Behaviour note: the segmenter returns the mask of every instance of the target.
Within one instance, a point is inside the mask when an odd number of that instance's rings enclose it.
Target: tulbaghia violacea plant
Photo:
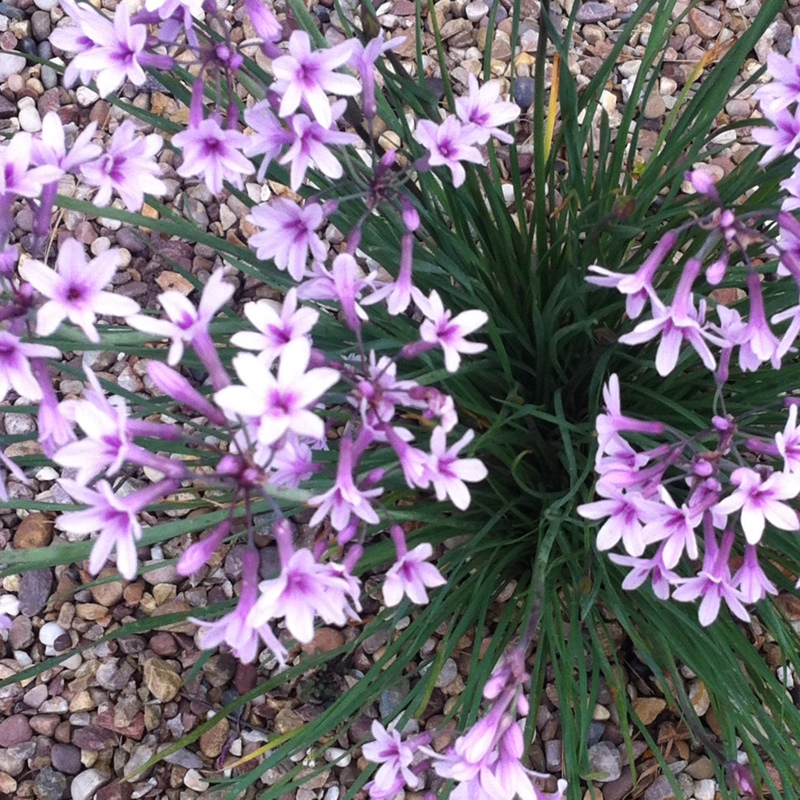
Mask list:
[[[282,299],[250,302],[242,310],[249,324],[229,339],[239,353],[224,359],[211,334],[218,318],[232,303],[234,288],[221,268],[211,274],[196,303],[173,289],[159,295],[160,314],[108,290],[121,256],[112,248],[90,259],[76,238],[62,238],[52,268],[46,243],[61,175],[71,173],[81,180],[99,213],[117,196],[131,213],[166,189],[157,160],[164,139],[124,120],[103,147],[92,125],[67,146],[69,135],[55,114],[45,117],[42,137],[19,134],[0,150],[6,162],[5,207],[24,197],[36,216],[29,252],[18,253],[3,228],[0,273],[4,298],[0,336],[0,401],[12,392],[39,404],[41,448],[71,474],[60,486],[84,508],[59,515],[55,525],[73,540],[95,536],[88,565],[95,576],[111,558],[127,580],[138,574],[137,547],[146,531],[141,512],[185,489],[207,488],[223,501],[229,515],[185,551],[176,568],[185,577],[197,572],[232,536],[244,536],[242,579],[235,608],[217,621],[197,620],[203,647],[226,646],[245,663],[266,650],[280,666],[287,663],[290,642],[311,643],[317,622],[341,626],[359,620],[362,584],[354,572],[371,541],[390,532],[397,558],[384,577],[383,598],[389,608],[406,600],[422,605],[446,579],[433,562],[434,548],[423,541],[410,548],[393,491],[422,491],[463,511],[471,504],[470,485],[487,477],[484,463],[466,455],[476,431],[460,428],[455,401],[440,389],[402,375],[420,357],[440,359],[449,374],[488,346],[472,338],[489,320],[479,309],[451,311],[434,288],[422,291],[414,281],[414,246],[420,217],[406,185],[427,170],[457,187],[466,180],[466,164],[484,164],[488,140],[511,141],[501,127],[517,118],[518,106],[500,99],[500,84],[470,78],[469,95],[459,100],[452,115],[419,121],[403,152],[343,154],[362,140],[343,123],[349,98],[360,97],[369,140],[379,107],[375,64],[401,40],[348,41],[326,49],[315,48],[305,31],[293,31],[282,49],[280,26],[270,6],[248,0],[245,6],[271,63],[272,81],[240,117],[233,91],[243,62],[222,19],[219,36],[210,40],[196,19],[217,14],[213,2],[149,2],[133,14],[121,3],[113,17],[65,0],[68,21],[53,32],[53,44],[72,54],[65,81],[91,83],[106,97],[126,81],[142,86],[146,67],[171,68],[171,44],[186,48],[196,61],[187,126],[170,140],[179,157],[177,174],[204,182],[213,194],[255,175],[260,182],[273,162],[288,168],[290,189],[304,192],[252,207],[250,248],[296,283]],[[488,713],[445,754],[435,753],[427,735],[405,741],[376,723],[376,742],[364,749],[368,758],[382,764],[369,788],[372,797],[387,797],[403,785],[418,789],[425,767],[458,784],[454,797],[542,798],[531,773],[522,766],[526,645],[511,653],[485,689]],[[173,403],[198,415],[215,436],[138,418],[121,397],[110,396],[90,369],[83,398],[58,401],[46,364],[61,357],[60,349],[34,338],[64,334],[101,343],[104,316],[123,320],[158,346],[147,366],[148,379]],[[345,182],[362,211],[333,255],[317,233],[345,202],[316,194],[311,171]],[[364,228],[382,211],[401,222],[403,230],[397,262],[366,270],[359,246]],[[370,317],[382,307],[392,316],[405,314],[419,332],[392,351],[369,348]],[[280,509],[283,493],[304,499],[320,532],[313,546],[297,545],[293,524]],[[322,320],[341,327],[345,350],[332,355],[315,346],[316,329]],[[276,542],[281,562],[277,575],[261,580],[258,542],[265,536]],[[170,440],[195,453],[204,466],[156,452],[152,440]],[[180,371],[187,355],[203,366],[210,391],[202,391]],[[326,486],[315,453],[335,442],[336,463]],[[124,493],[115,478],[124,472],[147,475],[150,482]],[[250,510],[256,500],[270,504],[269,522],[257,524]],[[25,474],[2,453],[3,465],[20,481]],[[212,83],[220,89],[210,103],[205,88]],[[356,157],[361,169],[344,169]],[[237,509],[248,509],[242,527]]]
[[[800,224],[790,211],[797,208],[797,168],[792,178],[781,183],[786,195],[774,225],[755,227],[759,215],[740,216],[724,205],[710,175],[698,168],[685,176],[699,196],[715,206],[711,213],[684,226],[701,225],[709,234],[700,252],[685,259],[672,297],[664,298],[661,276],[680,256],[680,229],[668,231],[634,274],[616,274],[595,266],[588,282],[617,290],[626,296],[626,313],[635,326],[618,340],[628,346],[657,341],[654,366],[662,377],[686,366],[686,348],[691,348],[709,371],[717,388],[708,429],[687,434],[670,429],[660,421],[634,419],[623,415],[617,375],[612,375],[604,388],[605,410],[596,420],[598,447],[595,466],[598,500],[579,506],[579,513],[586,519],[604,520],[596,539],[602,552],[621,545],[624,554],[611,553],[611,560],[629,569],[623,588],[634,589],[649,581],[657,597],[685,602],[699,600],[699,620],[704,626],[714,622],[723,604],[740,620],[749,621],[747,607],[779,592],[759,561],[759,550],[770,527],[791,532],[800,530],[795,501],[800,493],[798,461],[797,397],[778,401],[786,416],[784,429],[765,436],[763,425],[752,432],[763,408],[736,419],[725,411],[724,399],[733,364],[744,374],[766,366],[779,370],[786,357],[795,353],[800,324],[799,303],[768,316],[765,307],[765,279],[783,281],[789,298],[800,289]],[[796,70],[800,39],[795,38],[789,57],[771,53],[768,60],[772,82],[757,91],[763,114],[775,127],[754,127],[753,138],[767,148],[760,164],[797,153],[800,138],[797,115],[800,106]],[[735,257],[748,312],[721,303],[713,290],[730,276]],[[765,272],[751,255],[755,243],[779,262]],[[642,435],[654,442],[652,447],[641,449]]]

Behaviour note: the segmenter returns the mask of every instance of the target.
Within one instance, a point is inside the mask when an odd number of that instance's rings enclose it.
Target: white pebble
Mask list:
[[[792,667],[779,666],[776,670],[776,676],[787,689],[791,690],[794,686],[794,679],[792,673]]]
[[[209,783],[203,779],[199,772],[195,769],[188,769],[184,778],[184,783],[187,788],[195,791],[202,792],[206,791],[209,787]]]
[[[39,641],[46,647],[52,647],[57,639],[66,632],[58,623],[53,621],[45,623],[39,630]]]
[[[85,107],[93,105],[99,98],[98,94],[85,86],[81,86],[76,89],[76,98],[80,106]]]
[[[695,782],[694,791],[694,798],[697,800],[714,800],[716,793],[716,782],[712,779],[702,779]]]
[[[42,128],[42,122],[38,110],[34,107],[25,107],[19,111],[19,122],[22,130],[31,133],[39,132]]]
[[[46,11],[51,11],[59,4],[59,0],[34,0],[34,3],[38,9]]]

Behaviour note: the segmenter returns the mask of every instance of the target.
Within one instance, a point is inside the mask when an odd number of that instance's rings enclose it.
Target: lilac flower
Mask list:
[[[452,317],[452,312],[445,309],[438,293],[434,289],[427,299],[420,297],[414,298],[426,318],[420,327],[421,342],[431,346],[440,346],[444,352],[445,366],[448,372],[456,372],[460,364],[460,354],[475,354],[488,349],[486,344],[466,341],[465,337],[484,325],[488,320],[488,315],[483,310],[469,310]],[[416,346],[412,344],[408,349],[410,353]]]
[[[207,336],[209,324],[218,311],[232,296],[235,290],[233,286],[225,281],[223,268],[213,272],[204,288],[197,309],[186,297],[172,289],[157,296],[168,317],[168,321],[141,315],[132,316],[126,322],[136,329],[171,339],[171,344],[168,356],[168,363],[173,366],[179,363],[183,355],[184,343],[195,343],[200,336]]]
[[[789,417],[783,431],[775,434],[775,444],[780,455],[784,460],[784,469],[786,473],[793,474],[800,473],[800,429],[797,425],[798,405],[792,404],[789,409]]]
[[[353,144],[359,141],[356,135],[329,128],[303,114],[298,113],[291,116],[290,124],[293,135],[288,149],[279,163],[290,165],[290,187],[296,192],[303,183],[308,168],[313,166],[329,178],[338,179],[343,175],[343,168],[339,159],[328,150],[329,145],[344,145]],[[346,101],[340,100],[332,104],[331,111],[333,122],[337,121],[346,108]]]
[[[247,143],[244,148],[244,154],[251,157],[261,155],[262,159],[256,177],[259,182],[263,181],[270,163],[278,157],[284,147],[288,147],[295,140],[292,132],[284,127],[272,111],[269,100],[263,100],[244,111],[245,121],[254,132],[247,137]],[[260,5],[260,0],[250,0]]]
[[[678,588],[673,591],[673,599],[683,602],[690,602],[702,596],[698,614],[701,625],[705,627],[711,624],[717,617],[723,599],[733,614],[743,621],[748,623],[750,616],[742,604],[743,597],[732,579],[729,564],[730,552],[734,537],[733,529],[728,529],[723,535],[721,545],[717,545],[716,537],[709,519],[705,540],[705,550],[702,570],[696,577],[680,579]]]
[[[99,535],[94,544],[89,558],[89,572],[94,575],[100,572],[113,550],[117,550],[117,566],[122,576],[129,580],[135,579],[137,568],[136,542],[141,539],[142,529],[136,515],[150,504],[178,488],[180,483],[174,480],[166,480],[124,497],[115,494],[107,481],[99,481],[95,490],[87,488],[75,481],[60,479],[59,484],[76,499],[90,507],[81,511],[64,513],[57,518],[55,526],[70,533],[85,534],[99,531]]]
[[[226,425],[226,418],[219,408],[212,403],[195,389],[188,380],[162,362],[151,360],[147,362],[147,372],[148,376],[159,390],[179,403],[193,409],[217,425]]]
[[[97,47],[94,41],[107,41],[113,38],[113,22],[95,10],[91,5],[75,2],[75,0],[62,0],[61,5],[74,24],[70,26],[60,26],[51,32],[49,39],[54,46],[67,52],[77,54],[88,53]],[[79,60],[75,58],[70,59],[64,73],[64,85],[69,88],[79,80],[86,85],[91,81],[94,69],[88,56]]]
[[[319,123],[326,128],[330,127],[333,117],[326,93],[349,96],[356,95],[362,90],[359,81],[353,77],[335,72],[337,68],[347,63],[355,47],[350,40],[327,49],[312,51],[309,36],[303,31],[294,31],[289,40],[289,53],[273,60],[272,67],[275,78],[272,89],[281,96],[279,115],[284,118],[296,111],[304,102]]]
[[[386,574],[383,587],[384,602],[387,607],[393,607],[399,604],[403,595],[407,595],[411,601],[419,605],[427,604],[429,600],[426,589],[444,585],[447,582],[433,564],[427,563],[434,551],[430,543],[422,543],[408,552],[404,530],[398,525],[392,525],[391,532],[397,555],[397,560]]]
[[[281,355],[276,377],[270,373],[263,360],[251,354],[243,353],[234,357],[233,366],[244,386],[228,386],[215,394],[215,400],[226,412],[256,419],[258,441],[266,446],[275,442],[289,430],[316,440],[324,435],[324,425],[322,419],[308,409],[330,388],[339,380],[339,374],[335,369],[321,367],[307,371],[311,353],[310,345],[304,337],[288,343]]]
[[[428,488],[431,481],[431,456],[420,449],[408,444],[414,438],[410,431],[401,427],[393,427],[389,425],[383,425],[378,429],[380,433],[379,441],[383,438],[391,445],[397,456],[407,484],[411,488]]]
[[[29,485],[30,481],[16,463],[6,456],[4,452],[0,449],[0,467],[3,467],[9,473],[19,482],[25,485]],[[8,502],[8,494],[5,482],[5,476],[0,471],[0,501],[4,502]]]
[[[212,649],[224,643],[230,647],[233,654],[245,665],[254,661],[258,652],[260,642],[263,641],[276,658],[282,669],[285,665],[288,652],[275,635],[272,629],[266,622],[254,626],[250,620],[250,615],[258,599],[258,574],[260,559],[257,551],[249,549],[242,556],[242,590],[236,607],[233,611],[212,623],[193,619],[202,628],[201,641],[203,649]]]
[[[192,544],[183,552],[176,566],[178,574],[185,577],[195,574],[208,564],[211,558],[226,537],[230,535],[232,528],[232,520],[228,518],[218,525],[208,534],[199,541]]]
[[[224,179],[240,189],[243,184],[240,176],[252,173],[253,169],[251,162],[239,151],[248,144],[247,136],[235,130],[221,128],[218,121],[212,116],[188,127],[172,137],[173,144],[181,149],[183,161],[177,172],[183,176],[201,176],[211,193],[218,194],[222,191]]]
[[[779,529],[792,531],[800,529],[800,522],[795,511],[782,501],[795,498],[800,492],[800,485],[794,477],[781,472],[774,472],[766,475],[765,471],[742,467],[732,471],[731,481],[737,488],[733,493],[722,500],[713,508],[715,512],[726,515],[740,511],[741,524],[748,544],[756,544],[760,541],[767,521]]]
[[[466,178],[466,172],[461,162],[465,161],[478,164],[484,164],[484,158],[474,145],[477,143],[476,132],[472,126],[463,127],[455,116],[449,116],[439,125],[429,120],[420,120],[414,133],[414,137],[428,152],[428,162],[431,167],[446,166],[450,169],[454,186],[459,187]]]
[[[319,318],[319,311],[304,307],[298,308],[296,289],[292,288],[286,295],[283,305],[276,308],[277,303],[264,299],[244,305],[244,312],[248,319],[258,332],[244,331],[238,332],[231,337],[231,344],[240,348],[260,352],[269,363],[280,355],[287,344],[296,338],[307,337]]]
[[[0,194],[4,200],[9,202],[16,196],[35,198],[41,193],[43,185],[56,181],[62,176],[63,170],[58,165],[48,164],[31,167],[31,161],[33,154],[33,140],[29,133],[17,132],[8,143],[0,148]]]
[[[764,599],[767,594],[778,595],[778,589],[766,575],[759,564],[756,545],[746,544],[743,562],[733,577],[732,582],[739,590],[743,601],[747,603],[757,603]]]
[[[781,156],[793,153],[800,145],[800,108],[793,113],[785,109],[779,109],[770,117],[774,127],[753,127],[752,132],[753,139],[759,144],[769,148],[759,162],[762,167]]]
[[[469,73],[468,95],[456,98],[456,114],[467,130],[472,126],[474,141],[479,144],[485,144],[491,136],[508,145],[514,140],[510,135],[500,130],[500,126],[513,122],[519,117],[520,107],[515,103],[500,100],[501,82],[494,80],[487,81],[480,89],[476,76]]]
[[[126,120],[115,131],[105,153],[95,160],[81,165],[81,172],[88,185],[99,187],[91,202],[101,207],[110,204],[112,192],[118,194],[129,211],[136,212],[142,208],[145,193],[162,196],[167,190],[166,185],[160,178],[161,171],[154,158],[163,146],[163,138],[158,135],[136,136],[136,130],[131,120]]]
[[[299,281],[303,279],[309,254],[316,260],[323,261],[327,255],[327,247],[315,233],[322,223],[324,218],[322,207],[314,202],[301,207],[289,199],[278,198],[272,204],[255,206],[247,220],[264,231],[251,236],[249,243],[255,248],[258,259],[273,259],[277,268],[282,270],[286,269],[294,280]]]
[[[275,579],[264,581],[259,585],[260,597],[248,615],[248,624],[258,627],[271,619],[285,618],[286,626],[291,634],[301,643],[312,641],[314,634],[314,618],[318,615],[328,624],[344,625],[354,614],[353,608],[348,600],[348,595],[356,608],[360,608],[357,595],[357,581],[351,576],[345,577],[330,566],[317,562],[311,552],[304,548],[295,551],[291,539],[291,530],[287,524],[279,523],[276,527],[275,534],[279,549],[282,567],[280,575]]]
[[[636,319],[642,312],[648,299],[657,297],[653,284],[653,279],[657,271],[677,242],[678,236],[674,231],[668,231],[661,238],[648,256],[634,274],[614,273],[598,266],[590,266],[589,271],[598,273],[599,277],[586,277],[587,282],[600,286],[616,288],[619,292],[627,296],[626,305],[626,313],[632,319]]]
[[[468,430],[463,437],[448,449],[446,445],[446,434],[443,428],[437,427],[431,435],[431,458],[429,462],[429,478],[436,492],[437,499],[442,502],[447,496],[459,510],[466,510],[470,502],[470,494],[465,482],[480,482],[488,475],[488,471],[481,461],[473,458],[459,459],[456,455],[474,439],[474,431]]]
[[[620,442],[622,447],[626,454],[634,453],[631,447],[617,436],[621,432],[635,432],[656,435],[663,433],[664,427],[663,423],[656,421],[644,421],[622,415],[619,379],[616,374],[611,374],[603,389],[604,407],[606,413],[598,415],[595,424],[598,436],[598,459],[609,451],[609,448]]]
[[[762,363],[770,360],[774,368],[779,368],[780,364],[779,352],[780,342],[771,330],[767,321],[764,306],[760,277],[755,273],[750,273],[747,280],[750,305],[747,327],[745,333],[746,341],[741,345],[740,354],[741,359],[741,349],[749,352]]]
[[[678,507],[666,489],[662,487],[660,494],[661,503],[645,500],[640,502],[640,518],[645,524],[642,537],[646,543],[663,542],[660,553],[666,568],[671,569],[676,566],[685,549],[690,558],[694,559],[698,557],[698,551],[695,530],[702,520],[705,508],[696,505],[684,504]]]
[[[337,300],[341,305],[344,318],[350,330],[359,330],[363,321],[368,320],[368,316],[359,302],[362,292],[372,284],[373,275],[361,279],[359,265],[350,253],[345,252],[335,256],[330,271],[319,263],[315,263],[312,276],[299,287],[298,296],[303,299],[326,300]]]
[[[356,486],[353,476],[355,466],[354,449],[359,455],[363,450],[364,445],[354,448],[352,438],[346,434],[340,441],[340,447],[336,481],[333,487],[323,494],[309,498],[308,505],[318,508],[309,523],[312,526],[317,524],[330,514],[332,527],[339,532],[345,529],[354,515],[370,524],[377,524],[380,519],[368,501],[383,494],[383,488],[362,490]]]
[[[400,790],[404,784],[413,789],[420,787],[421,779],[410,769],[416,752],[413,742],[404,742],[400,733],[391,724],[387,730],[379,721],[373,720],[370,732],[375,740],[362,746],[362,754],[369,762],[382,764],[375,774],[370,790],[370,797],[376,797],[372,789],[382,792],[395,787],[400,776]],[[379,794],[381,797],[390,795]]]
[[[600,551],[611,549],[621,540],[626,551],[632,556],[641,556],[645,549],[645,541],[642,535],[643,527],[640,518],[638,502],[639,496],[622,491],[614,488],[609,499],[603,499],[578,506],[577,510],[581,517],[594,520],[609,517],[597,533],[596,545]]]
[[[259,37],[266,42],[275,42],[279,41],[282,35],[282,28],[281,24],[275,15],[270,4],[262,1],[264,0],[245,0],[245,6],[246,10],[254,29]]]
[[[363,98],[363,111],[366,119],[373,119],[377,112],[377,107],[375,89],[375,65],[384,52],[399,47],[406,41],[405,37],[398,37],[385,41],[382,34],[370,40],[365,47],[360,41],[354,38],[354,49],[349,61],[350,66],[358,70],[361,83]]]
[[[16,617],[19,613],[19,600],[14,594],[3,594],[0,598],[0,629],[9,629],[12,625],[12,621],[11,617]]]
[[[98,343],[100,338],[95,327],[97,314],[125,317],[135,314],[139,309],[138,304],[130,298],[101,290],[110,283],[120,262],[119,250],[114,249],[103,252],[88,262],[83,246],[76,239],[68,238],[61,244],[55,270],[38,261],[30,259],[20,266],[20,275],[49,300],[37,312],[37,334],[44,336],[52,334],[65,318],[80,328],[91,342]]]
[[[102,148],[91,141],[97,129],[97,123],[93,120],[81,131],[69,149],[66,146],[64,127],[58,114],[51,111],[46,114],[43,119],[41,136],[33,140],[32,147],[32,157],[35,164],[40,165],[49,165],[57,167],[65,172],[76,172],[81,165],[96,158],[102,154]]]
[[[321,469],[319,465],[314,465],[312,449],[294,434],[290,433],[284,436],[284,440],[281,447],[275,451],[269,463],[269,468],[271,472],[270,485],[281,488],[297,488]]]
[[[772,118],[781,108],[785,108],[795,103],[800,92],[800,37],[795,36],[792,40],[790,52],[788,58],[775,53],[770,53],[767,57],[767,65],[769,74],[774,78],[770,83],[759,88],[754,97],[761,102],[766,116]]]
[[[348,401],[358,408],[365,425],[373,428],[382,423],[389,423],[394,418],[397,405],[413,404],[409,392],[418,385],[412,381],[397,381],[397,365],[387,356],[381,356],[377,361],[375,351],[370,351],[366,377],[359,384],[356,392],[348,395]],[[428,407],[424,402],[421,407]]]
[[[645,558],[620,555],[613,553],[608,556],[613,562],[623,566],[631,567],[631,571],[626,575],[621,587],[626,590],[634,590],[638,588],[650,577],[654,594],[661,600],[669,599],[670,585],[676,583],[680,577],[666,566],[663,557],[663,544],[652,558]]]
[[[31,366],[42,393],[37,418],[38,434],[38,441],[47,458],[53,458],[58,449],[75,440],[75,436],[72,429],[72,421],[68,419],[63,409],[63,404],[58,401],[45,361],[40,358],[32,359]]]
[[[60,357],[60,351],[56,348],[51,346],[22,342],[20,338],[4,330],[0,330],[0,402],[4,401],[9,390],[13,389],[20,396],[35,402],[42,399],[42,390],[33,373],[29,359],[34,358],[47,358],[56,359]]]

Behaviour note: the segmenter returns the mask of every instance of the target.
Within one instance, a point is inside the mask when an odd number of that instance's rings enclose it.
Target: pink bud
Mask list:
[[[232,520],[228,519],[224,521],[198,542],[194,543],[182,554],[176,567],[178,574],[187,577],[197,572],[208,563],[214,553],[224,538],[230,534],[232,527]]]

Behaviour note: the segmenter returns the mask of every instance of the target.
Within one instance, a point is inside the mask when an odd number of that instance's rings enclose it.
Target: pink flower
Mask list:
[[[698,614],[699,622],[705,627],[709,625],[717,618],[723,599],[732,613],[744,622],[749,622],[750,616],[742,604],[743,595],[736,589],[731,577],[729,562],[730,551],[733,540],[733,530],[729,529],[723,536],[721,546],[718,546],[712,528],[706,531],[705,548],[702,571],[694,578],[679,579],[679,587],[673,591],[673,599],[683,602],[690,602],[702,596]]]
[[[185,343],[192,343],[198,336],[207,334],[209,324],[218,311],[232,296],[235,290],[233,286],[225,281],[223,268],[213,272],[204,288],[197,308],[185,297],[177,291],[171,290],[158,295],[158,299],[168,316],[168,321],[141,315],[134,315],[126,321],[137,329],[173,340],[168,355],[168,363],[174,366],[181,360]]]
[[[466,341],[465,337],[484,325],[488,320],[488,315],[483,310],[469,310],[452,317],[452,312],[445,309],[437,292],[433,290],[427,300],[421,297],[415,299],[426,318],[420,327],[420,337],[422,342],[441,347],[444,353],[445,365],[448,372],[456,372],[460,364],[460,354],[474,354],[482,352],[488,348],[486,344]]]
[[[305,481],[309,479],[320,470],[320,466],[314,464],[312,449],[294,434],[290,433],[284,436],[282,446],[275,451],[269,463],[269,468],[271,472],[269,483],[273,486],[281,488],[297,488]]]
[[[777,449],[784,461],[784,470],[790,474],[800,473],[800,429],[797,425],[798,405],[792,404],[789,409],[789,417],[783,431],[775,434],[775,442]]]
[[[285,128],[272,111],[269,100],[263,100],[244,111],[244,117],[247,124],[254,132],[247,136],[247,142],[244,148],[244,155],[249,156],[263,156],[256,177],[259,182],[264,180],[269,164],[278,157],[284,147],[290,145],[294,139],[293,133]],[[260,0],[251,0],[260,5]]]
[[[358,582],[351,576],[347,576],[333,565],[327,565],[317,562],[311,552],[304,548],[295,551],[291,539],[291,530],[287,523],[279,523],[276,527],[275,535],[279,546],[282,568],[280,575],[275,579],[264,581],[259,585],[260,597],[248,616],[248,624],[258,627],[271,619],[285,618],[287,630],[301,643],[312,641],[314,634],[314,618],[318,615],[328,624],[345,625],[355,614],[353,607],[360,609],[356,593]]]
[[[38,165],[47,165],[55,166],[66,172],[76,172],[81,165],[96,158],[102,154],[102,148],[98,145],[91,142],[97,128],[97,123],[92,121],[82,130],[68,150],[66,146],[64,127],[58,114],[52,111],[46,114],[43,119],[41,137],[33,140],[33,160]]]
[[[288,431],[319,440],[324,434],[323,420],[309,409],[330,388],[339,380],[339,372],[330,368],[317,368],[307,371],[311,353],[310,345],[304,337],[288,343],[281,355],[276,377],[272,375],[264,361],[249,353],[238,354],[232,364],[244,386],[229,386],[217,392],[215,398],[217,404],[232,415],[240,414],[257,420],[257,435],[261,444],[268,445],[276,441]]]
[[[800,529],[800,522],[795,511],[782,501],[795,498],[800,492],[800,484],[795,477],[781,472],[774,472],[767,474],[760,470],[742,467],[735,470],[731,475],[731,481],[737,488],[733,493],[715,505],[713,510],[717,513],[727,515],[740,510],[741,525],[748,543],[755,544],[761,540],[767,520],[778,529],[791,531]]]
[[[64,172],[59,165],[45,164],[31,168],[33,141],[29,133],[17,131],[6,145],[0,147],[0,195],[9,200],[16,196],[35,198],[39,196],[44,185],[58,180]]]
[[[680,577],[666,566],[663,557],[663,550],[663,544],[652,558],[645,558],[619,555],[614,553],[609,555],[610,560],[619,565],[631,567],[631,571],[626,575],[621,587],[626,590],[634,590],[640,587],[647,579],[651,577],[653,592],[659,599],[664,600],[669,598],[670,586],[678,581]]]
[[[310,308],[298,307],[296,289],[292,288],[286,295],[283,305],[276,309],[277,303],[266,299],[244,305],[244,312],[248,319],[258,332],[244,331],[234,334],[231,338],[231,343],[236,347],[260,352],[269,363],[280,355],[288,343],[297,338],[307,337],[319,318],[319,312]]]
[[[427,604],[429,600],[426,589],[445,585],[446,581],[435,566],[427,562],[434,550],[429,543],[422,543],[408,552],[403,529],[395,524],[391,530],[397,553],[397,560],[386,574],[383,587],[383,595],[386,606],[393,607],[399,604],[403,595],[407,595],[411,601],[419,605]]]
[[[622,432],[635,432],[656,435],[663,433],[664,427],[663,423],[655,421],[642,421],[622,414],[619,379],[616,374],[612,374],[603,388],[604,408],[606,413],[598,415],[595,422],[598,438],[598,458],[609,451],[609,446],[613,446],[622,440],[617,435]],[[623,446],[627,451],[630,447],[623,442]]]
[[[98,314],[125,317],[135,314],[139,309],[138,304],[130,298],[101,290],[110,283],[120,262],[119,250],[114,249],[103,252],[88,262],[83,246],[74,239],[68,238],[62,243],[56,263],[56,270],[51,269],[41,262],[31,259],[20,266],[20,275],[49,300],[37,312],[37,334],[44,336],[52,334],[65,318],[79,327],[90,341],[96,344],[101,340],[94,325]]]
[[[685,549],[690,558],[697,559],[698,553],[695,530],[702,520],[705,509],[696,505],[682,504],[679,509],[665,487],[661,487],[660,496],[661,503],[642,499],[640,506],[640,518],[646,524],[641,534],[646,543],[663,542],[661,555],[665,567],[671,569],[676,566]]]
[[[249,143],[245,135],[235,130],[221,128],[215,117],[209,117],[179,133],[172,137],[172,143],[181,149],[183,161],[177,172],[183,176],[202,176],[211,193],[218,194],[222,191],[224,179],[240,189],[243,185],[241,176],[253,173],[253,164],[239,151]]]
[[[316,260],[323,261],[327,255],[327,247],[315,233],[324,220],[322,207],[315,203],[310,203],[303,207],[288,199],[278,198],[272,204],[256,206],[248,218],[249,222],[264,230],[252,236],[248,243],[255,248],[258,258],[264,260],[273,259],[277,268],[282,270],[286,269],[294,280],[299,281],[303,279],[309,254]]]
[[[469,73],[469,94],[456,99],[456,114],[467,129],[472,126],[476,143],[483,144],[493,137],[502,142],[510,144],[513,140],[510,135],[500,130],[500,126],[510,123],[517,119],[521,111],[517,104],[500,100],[501,82],[494,80],[487,81],[480,89],[475,74]]]
[[[638,495],[614,489],[609,499],[604,499],[578,506],[577,511],[581,517],[594,520],[609,517],[597,533],[596,545],[600,551],[611,549],[621,540],[626,551],[633,556],[641,556],[645,549],[645,542],[642,536],[643,526],[639,518]]]
[[[354,77],[334,72],[337,68],[345,64],[351,56],[354,48],[352,41],[346,41],[333,47],[312,52],[308,34],[303,31],[294,31],[289,40],[289,53],[273,60],[272,67],[275,78],[272,89],[281,96],[279,111],[280,117],[287,117],[305,103],[319,123],[326,128],[330,127],[333,118],[330,104],[325,93],[349,96],[357,95],[361,89],[359,82]]]
[[[358,39],[353,39],[354,49],[348,63],[358,70],[361,81],[363,97],[363,109],[366,119],[373,119],[377,112],[377,107],[375,89],[375,64],[385,51],[401,46],[405,41],[405,37],[396,37],[386,42],[381,35],[370,40],[365,47]]]
[[[770,53],[767,57],[768,72],[773,78],[772,82],[758,89],[754,96],[761,102],[766,117],[771,118],[779,109],[787,107],[796,102],[800,89],[800,37],[795,36],[792,40],[791,48],[788,58],[775,53]]]
[[[257,585],[258,579],[259,557],[255,550],[247,550],[243,556],[243,571],[242,592],[235,609],[215,622],[210,623],[195,619],[191,620],[202,627],[201,642],[203,649],[212,649],[224,643],[230,647],[233,654],[243,663],[248,664],[254,661],[259,649],[259,645],[262,640],[272,652],[281,666],[285,666],[288,653],[266,622],[254,626],[250,620],[251,613],[256,604],[258,593]]]
[[[481,154],[475,146],[477,142],[474,128],[470,126],[463,127],[455,116],[449,116],[439,125],[429,120],[420,120],[413,137],[429,151],[428,162],[431,167],[440,166],[447,166],[452,173],[453,185],[457,187],[464,183],[466,173],[461,161],[483,164],[484,160]]]
[[[733,577],[732,582],[738,588],[744,603],[757,603],[764,599],[767,594],[778,595],[778,589],[766,575],[759,564],[756,545],[746,544],[743,563]]]
[[[446,445],[446,433],[442,427],[436,427],[431,436],[431,456],[428,468],[428,476],[436,492],[437,499],[442,502],[447,496],[459,510],[466,510],[470,503],[470,494],[465,482],[480,482],[488,475],[488,471],[481,461],[473,458],[459,459],[456,455],[474,439],[474,431],[468,430],[463,437],[448,449]]]
[[[22,342],[20,338],[4,330],[0,330],[0,402],[4,401],[11,388],[20,396],[35,402],[42,399],[42,390],[33,373],[29,359],[34,358],[59,358],[61,354],[57,348],[51,346]]]
[[[107,481],[98,481],[97,490],[87,488],[74,481],[63,479],[58,481],[66,491],[81,503],[90,507],[81,511],[64,513],[57,518],[55,526],[70,533],[85,534],[99,531],[99,535],[94,544],[89,558],[89,570],[91,574],[98,574],[115,548],[117,552],[117,566],[122,576],[129,580],[134,580],[137,570],[136,542],[141,539],[142,529],[136,515],[152,503],[173,491],[181,484],[176,480],[167,480],[123,497],[115,494]]]
[[[404,784],[411,788],[420,787],[420,778],[411,769],[415,754],[415,748],[412,742],[404,742],[400,733],[391,724],[387,730],[376,720],[372,722],[371,733],[375,740],[362,746],[362,754],[369,762],[382,764],[375,774],[372,785],[378,792],[394,787],[400,777],[400,789]],[[370,797],[375,796],[370,789]]]
[[[771,117],[774,128],[757,126],[752,129],[753,139],[759,144],[769,148],[759,162],[762,167],[781,156],[793,153],[800,145],[800,108],[793,113],[785,109],[779,109]]]
[[[245,8],[255,31],[260,38],[268,42],[276,42],[281,38],[282,32],[282,26],[272,10],[271,4],[263,2],[263,0],[245,0]]]
[[[118,194],[129,211],[135,212],[140,210],[144,202],[144,194],[161,195],[166,192],[166,184],[160,179],[161,171],[155,157],[162,147],[163,139],[158,135],[136,136],[136,130],[131,120],[126,120],[115,131],[105,153],[95,160],[81,165],[81,172],[88,184],[99,188],[92,201],[97,206],[106,206],[110,203],[112,192]]]
[[[186,577],[193,575],[207,565],[210,559],[226,537],[230,535],[232,528],[232,520],[229,518],[218,525],[208,534],[199,541],[192,544],[183,552],[176,566],[176,570],[179,575]]]
[[[340,447],[336,481],[333,487],[326,492],[309,499],[308,504],[317,509],[309,523],[312,526],[317,524],[330,514],[332,527],[339,532],[348,526],[353,515],[370,524],[378,524],[379,517],[370,504],[369,500],[382,494],[384,489],[379,488],[363,490],[357,487],[353,478],[354,462],[353,452],[354,448],[352,438],[346,434],[340,441]],[[362,445],[356,451],[363,451]]]

